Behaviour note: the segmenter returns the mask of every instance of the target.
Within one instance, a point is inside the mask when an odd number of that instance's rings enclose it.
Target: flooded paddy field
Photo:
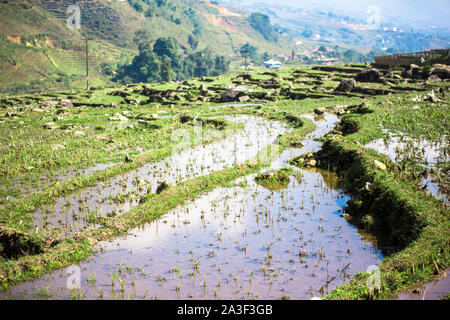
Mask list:
[[[190,179],[242,163],[255,157],[261,149],[273,143],[280,134],[288,130],[286,126],[279,122],[273,121],[268,122],[262,119],[248,116],[239,116],[235,117],[226,117],[227,120],[243,123],[244,127],[243,131],[229,136],[210,144],[197,146],[178,153],[162,161],[145,165],[124,175],[120,175],[105,183],[86,189],[74,194],[57,199],[55,204],[40,209],[33,214],[36,226],[40,228],[53,227],[62,227],[65,235],[79,231],[87,226],[87,219],[100,216],[114,216],[130,210],[138,205],[142,197],[150,193],[155,193],[160,183],[165,182],[171,185],[175,185],[183,180]],[[199,126],[199,135],[203,134]],[[220,138],[221,132],[215,132],[220,135],[216,138]]]
[[[273,74],[257,74],[156,85],[142,85],[89,92],[89,99],[72,96],[75,107],[59,112],[61,102],[54,101],[53,107],[41,107],[41,101],[28,111],[11,102],[0,129],[9,134],[1,140],[3,150],[7,151],[0,174],[6,188],[0,190],[0,271],[1,299],[310,299],[317,296],[326,299],[389,299],[414,284],[431,281],[449,266],[448,201],[448,150],[446,109],[440,103],[448,100],[447,82],[423,85],[426,90],[437,90],[433,101],[418,101],[419,108],[408,108],[416,86],[398,92],[387,83],[379,82],[372,91],[335,92],[341,80],[351,75],[344,72],[337,77],[324,70],[279,70]],[[375,297],[368,290],[367,279],[374,266],[380,267],[381,286]],[[374,229],[387,229],[391,240],[383,243],[375,236]],[[8,191],[15,179],[20,181],[13,195]],[[383,129],[404,134],[387,138]],[[28,248],[17,247],[17,239],[27,241]],[[316,82],[314,88],[302,80],[311,78]],[[56,127],[50,129],[42,127],[53,121]],[[9,132],[20,126],[20,136]],[[369,89],[367,85],[357,83],[358,89]],[[68,99],[62,93],[51,98]],[[444,283],[441,292],[450,288]],[[54,150],[59,144],[67,147]]]
[[[343,217],[343,208],[350,197],[338,188],[338,179],[334,174],[319,169],[307,170],[296,169],[284,187],[273,189],[257,184],[253,175],[238,179],[231,187],[217,189],[169,212],[160,219],[145,226],[131,230],[128,235],[99,245],[96,255],[75,269],[71,267],[47,275],[36,281],[26,282],[11,289],[4,297],[36,299],[43,298],[68,299],[76,295],[89,299],[149,299],[307,299],[317,296],[324,296],[332,289],[348,280],[353,275],[379,263],[382,259],[381,251],[373,237],[360,232]],[[290,148],[283,151],[278,159],[271,164],[273,168],[285,167],[289,159],[304,153],[319,150],[321,143],[315,140],[330,131],[338,121],[337,117],[327,113],[322,121],[316,123],[316,129],[306,136],[304,148]],[[68,289],[67,284],[73,270],[79,270],[81,291]]]
[[[284,190],[272,191],[255,183],[253,175],[235,182],[238,186],[227,188],[219,188],[168,213],[159,220],[146,226],[130,231],[128,236],[101,244],[96,255],[80,265],[81,291],[85,299],[142,299],[146,298],[165,299],[280,299],[284,297],[294,299],[308,299],[315,296],[322,296],[346,281],[357,272],[364,271],[371,265],[375,265],[382,259],[380,251],[368,236],[362,235],[342,217],[342,209],[349,197],[336,188],[337,179],[332,174],[318,170],[309,171],[301,170],[301,177],[292,176],[289,184]],[[64,269],[45,276],[39,280],[25,283],[13,288],[3,298],[43,298],[38,295],[45,291],[49,298],[68,299],[74,293],[66,287],[72,270]]]

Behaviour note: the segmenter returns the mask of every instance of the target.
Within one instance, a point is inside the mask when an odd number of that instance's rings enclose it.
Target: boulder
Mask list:
[[[129,120],[128,118],[119,113],[115,113],[113,116],[109,117],[109,120],[112,121],[125,121]]]
[[[434,75],[440,78],[441,80],[450,79],[450,68],[437,68],[433,70],[431,74],[432,76]]]
[[[72,104],[71,100],[67,99],[62,99],[60,102],[60,106],[66,108],[72,108],[73,106],[73,102]]]
[[[239,93],[239,91],[232,89],[223,93],[221,97],[221,102],[232,102],[237,100]]]
[[[374,168],[378,170],[383,170],[383,171],[387,170],[387,168],[385,164],[377,160],[374,160],[373,163]]]
[[[345,79],[341,81],[339,85],[335,90],[335,91],[340,92],[350,92],[356,87],[356,83],[355,79]]]
[[[250,97],[247,95],[243,96],[241,96],[238,98],[239,102],[246,102],[250,100]]]
[[[316,160],[312,159],[314,160],[311,160],[306,164],[311,167],[315,167],[317,163],[316,164]]]
[[[314,109],[314,113],[317,115],[323,115],[325,113],[325,109],[321,107]]]
[[[442,81],[440,77],[436,75],[431,75],[427,80],[431,82],[438,82]]]
[[[49,123],[45,123],[43,126],[43,128],[51,130],[57,129],[60,127],[54,122],[47,122]]]
[[[374,68],[371,69],[365,70],[364,70],[358,73],[356,77],[355,78],[356,81],[365,82],[374,82],[379,81],[382,75],[381,72]]]
[[[40,106],[43,108],[51,108],[57,105],[57,102],[55,101],[47,101],[43,102]]]
[[[157,187],[156,194],[158,194],[162,193],[162,192],[170,187],[170,184],[166,181],[162,181],[164,182],[160,182]]]

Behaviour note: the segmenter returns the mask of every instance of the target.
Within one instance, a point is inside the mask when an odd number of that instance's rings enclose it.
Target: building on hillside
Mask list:
[[[276,60],[271,59],[269,60],[264,62],[263,64],[266,68],[275,69],[280,69],[282,67],[282,63],[280,61],[276,61]]]

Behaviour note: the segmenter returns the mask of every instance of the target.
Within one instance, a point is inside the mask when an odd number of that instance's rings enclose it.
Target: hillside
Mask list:
[[[186,53],[209,48],[214,52],[228,57],[232,59],[239,55],[239,48],[248,42],[258,48],[260,52],[279,53],[289,52],[288,37],[282,37],[276,41],[268,41],[248,23],[246,13],[230,10],[224,7],[201,1],[187,0],[146,0],[112,1],[36,0],[14,1],[9,0],[0,3],[0,77],[2,92],[54,90],[83,87],[85,79],[85,47],[84,36],[86,32],[89,39],[89,51],[90,81],[93,86],[110,84],[110,77],[105,70],[106,65],[113,68],[118,64],[129,62],[137,53],[137,48],[133,41],[133,34],[140,29],[149,30],[153,41],[162,36],[171,36],[176,38],[180,44],[180,49]],[[77,5],[81,12],[81,30],[69,29],[66,22],[70,14],[65,12],[70,5]]]

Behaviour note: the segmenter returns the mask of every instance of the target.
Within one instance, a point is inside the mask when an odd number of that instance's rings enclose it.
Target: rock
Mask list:
[[[49,123],[45,123],[43,126],[43,128],[51,130],[57,129],[60,127],[54,122],[47,122]]]
[[[129,120],[128,118],[119,113],[115,113],[113,116],[109,117],[109,120],[112,121],[125,121]]]
[[[317,163],[316,160],[311,160],[306,164],[311,167],[315,167]]]
[[[75,131],[74,134],[78,136],[82,136],[86,134],[85,133],[84,131]]]
[[[440,77],[436,75],[431,75],[427,80],[431,82],[438,82],[442,81]]]
[[[121,106],[119,104],[115,103],[111,103],[110,106],[112,108],[121,108]]]
[[[17,114],[9,112],[6,112],[4,116],[5,117],[17,117]]]
[[[304,146],[303,142],[299,140],[299,141],[292,142],[291,145],[291,146],[299,148],[305,147]]]
[[[420,288],[416,288],[412,290],[412,293],[415,294],[421,294],[421,292],[422,292]]]
[[[73,106],[73,102],[72,104],[71,100],[67,99],[62,99],[60,102],[61,107],[68,108],[72,108]]]
[[[125,157],[125,162],[128,163],[132,162],[132,159],[131,158],[127,153]]]
[[[377,69],[373,68],[373,69],[364,70],[358,73],[356,77],[355,78],[356,81],[365,82],[374,82],[379,81],[382,75]]]
[[[157,194],[163,193],[162,192],[170,187],[170,184],[166,181],[162,181],[164,182],[159,183],[156,191],[156,195]]]
[[[40,106],[43,108],[51,108],[57,105],[57,102],[55,101],[45,101],[47,102],[43,102]]]
[[[446,67],[448,68],[437,68],[432,71],[431,75],[435,75],[439,77],[442,80],[450,79],[450,68]]]
[[[406,69],[402,72],[401,77],[404,78],[412,78],[413,74],[411,69]]]
[[[222,94],[221,98],[221,102],[233,102],[237,100],[239,93],[239,91],[232,89],[231,89]]]
[[[325,109],[321,107],[314,109],[314,113],[317,115],[323,115],[325,113]]]
[[[377,160],[374,160],[373,163],[375,169],[379,170],[383,170],[383,171],[387,170],[387,168],[385,164]]]
[[[427,94],[427,96],[425,96],[423,100],[425,101],[432,102],[437,102],[441,101],[435,96],[434,90],[432,90],[432,92]]]
[[[242,96],[238,98],[239,102],[246,102],[250,100],[250,97],[247,95],[243,96]]]
[[[356,83],[355,79],[345,79],[341,81],[339,85],[335,90],[335,91],[340,92],[350,92],[356,87]]]
[[[345,105],[335,105],[337,106],[333,106],[333,112],[337,114],[338,115],[342,115],[346,113],[346,110],[347,106]]]

